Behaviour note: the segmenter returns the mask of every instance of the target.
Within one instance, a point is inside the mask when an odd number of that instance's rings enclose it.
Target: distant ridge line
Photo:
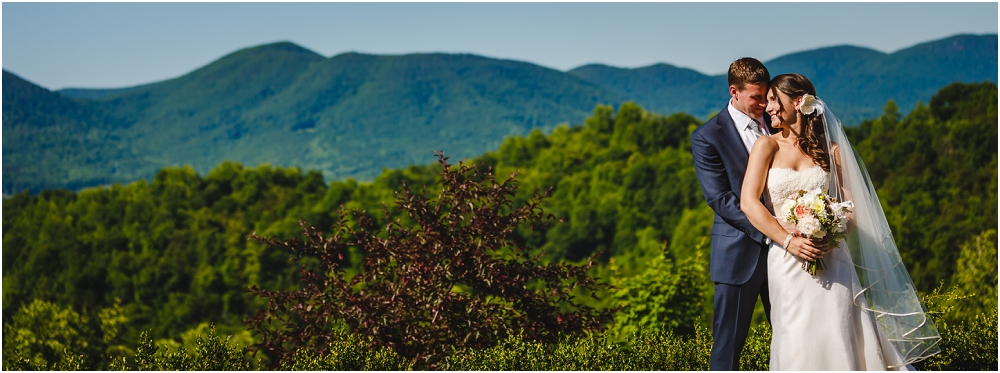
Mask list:
[[[176,78],[131,87],[98,89],[72,88],[51,92],[5,70],[3,95],[4,169],[19,169],[16,175],[4,175],[4,192],[14,185],[32,190],[82,187],[152,178],[162,167],[187,164],[204,173],[226,160],[251,165],[266,163],[320,170],[327,179],[371,180],[384,169],[427,163],[435,150],[446,150],[453,158],[474,157],[497,148],[506,137],[526,134],[536,129],[548,133],[561,124],[577,126],[600,105],[618,106],[629,100],[654,113],[666,115],[683,112],[704,120],[723,108],[728,99],[726,75],[708,75],[662,62],[634,69],[590,63],[566,72],[518,60],[492,58],[468,53],[421,53],[382,55],[348,52],[328,57],[286,41],[240,49]],[[810,77],[822,97],[846,125],[857,125],[863,120],[880,116],[887,102],[892,100],[905,113],[953,82],[997,82],[997,34],[983,36],[961,35],[921,44],[889,54],[859,47],[837,46],[793,53],[765,62],[772,75],[795,71]]]

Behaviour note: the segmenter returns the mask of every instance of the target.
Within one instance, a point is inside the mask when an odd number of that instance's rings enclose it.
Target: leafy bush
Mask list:
[[[631,334],[643,328],[657,330],[664,329],[683,334],[692,334],[703,309],[702,304],[704,298],[702,289],[707,278],[699,256],[678,261],[667,258],[664,253],[651,260],[650,266],[639,275],[625,279],[618,285],[620,289],[614,294],[613,299],[621,304],[628,305],[615,315],[615,326],[620,333]]]
[[[612,336],[605,334],[591,334],[583,336],[562,338],[556,343],[530,342],[518,337],[511,337],[492,348],[473,350],[448,358],[447,365],[449,370],[527,370],[531,371],[574,370],[707,370],[711,344],[711,338],[708,329],[697,327],[694,336],[679,336],[664,330],[643,330],[628,337],[622,342],[616,342]]]
[[[962,246],[951,282],[959,293],[969,295],[955,301],[955,307],[950,318],[956,321],[970,321],[984,311],[997,308],[998,261],[997,256],[997,229],[986,231],[974,237],[968,242]]]
[[[770,350],[772,331],[771,327],[769,323],[761,323],[751,329],[749,333],[741,355],[740,366],[740,370],[745,371],[764,371],[769,370]]]
[[[272,291],[251,287],[251,294],[268,299],[268,306],[247,323],[263,339],[255,347],[282,365],[288,365],[292,352],[303,348],[324,356],[324,348],[335,341],[337,321],[343,320],[354,334],[362,335],[372,348],[388,347],[421,367],[433,367],[445,357],[468,348],[487,348],[520,331],[525,339],[533,341],[554,341],[559,333],[573,334],[602,327],[616,309],[599,310],[576,302],[573,291],[589,294],[607,287],[587,275],[595,258],[580,266],[561,263],[541,264],[540,255],[530,256],[526,247],[514,241],[516,229],[524,224],[536,230],[546,227],[555,217],[546,217],[539,205],[549,194],[537,192],[522,207],[514,208],[511,199],[519,187],[513,176],[499,183],[490,171],[461,163],[453,168],[441,152],[437,154],[443,170],[437,199],[429,199],[426,185],[421,193],[414,193],[404,184],[395,201],[407,220],[390,221],[388,207],[383,208],[387,225],[382,229],[363,212],[343,210],[330,238],[302,223],[307,241],[280,241],[250,235],[270,246],[289,250],[300,267],[300,287],[289,291]],[[361,272],[350,277],[341,267],[353,247],[365,254]]]
[[[119,327],[127,321],[120,306],[116,303],[114,307],[100,309],[98,320],[92,320],[85,314],[80,314],[71,308],[36,299],[20,308],[10,323],[4,325],[3,342],[3,369],[20,370],[71,370],[92,369],[101,365],[101,357],[106,354],[112,356],[121,355],[124,347],[119,345]]]
[[[247,348],[230,343],[231,337],[221,338],[213,326],[205,338],[198,337],[193,353],[185,350],[181,350],[177,352],[167,352],[163,351],[155,345],[148,331],[142,333],[135,354],[131,359],[123,357],[113,360],[109,366],[109,370],[150,370],[157,371],[180,370],[215,371],[245,371],[262,365],[260,361],[252,363],[248,357]]]
[[[408,370],[412,368],[410,361],[401,357],[394,351],[387,347],[369,348],[368,343],[356,335],[340,330],[335,342],[330,343],[324,350],[322,354],[317,354],[307,349],[300,349],[291,354],[289,358],[284,360],[280,366],[280,370],[309,371],[335,371]]]
[[[930,370],[965,370],[998,371],[997,353],[998,349],[998,322],[997,308],[993,308],[992,312],[977,314],[968,322],[949,323],[944,320],[934,320],[942,336],[940,345],[942,352],[931,357],[917,366],[921,369]]]
[[[58,351],[58,360],[52,361],[41,359],[20,347],[13,347],[4,354],[3,370],[23,371],[27,370],[36,371],[54,370],[67,371],[75,371],[84,370],[86,366],[85,361],[86,357],[81,354],[75,354],[67,348]]]
[[[562,335],[554,342],[531,341],[523,338],[520,334],[509,336],[492,347],[466,350],[446,357],[436,368],[450,370],[479,371],[515,370],[519,371],[628,370],[707,370],[712,343],[710,331],[696,322],[694,335],[678,335],[666,330],[643,329],[621,340],[607,333],[596,333],[581,335]],[[221,338],[212,327],[205,338],[199,336],[194,350],[182,349],[172,352],[157,348],[148,332],[143,332],[138,348],[132,357],[112,360],[109,370],[256,370],[265,366],[261,361],[251,361],[245,348],[232,342],[232,338]],[[303,349],[292,352],[287,360],[277,368],[284,370],[333,371],[409,370],[414,368],[410,361],[387,347],[372,349],[362,337],[344,330],[335,332],[337,341],[317,350]],[[914,365],[921,370],[996,370],[997,312],[976,315],[970,323],[938,323],[942,336],[942,353]],[[768,370],[771,329],[768,324],[761,324],[751,329],[742,355],[740,370],[749,371]],[[82,356],[69,354],[67,359],[48,366],[33,365],[29,360],[8,359],[6,370],[80,370]]]

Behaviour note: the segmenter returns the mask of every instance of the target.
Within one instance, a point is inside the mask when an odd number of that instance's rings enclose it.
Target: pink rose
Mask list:
[[[797,205],[794,210],[795,215],[798,219],[802,219],[808,216],[811,216],[811,212],[807,206],[803,205]]]

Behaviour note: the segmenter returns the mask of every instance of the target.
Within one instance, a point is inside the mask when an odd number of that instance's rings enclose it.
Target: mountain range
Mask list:
[[[475,156],[497,147],[506,136],[525,134],[536,128],[546,132],[561,124],[577,125],[599,104],[616,106],[628,100],[660,114],[683,112],[705,119],[722,109],[728,96],[725,75],[712,76],[665,64],[629,69],[590,64],[564,72],[524,62],[461,54],[374,55],[347,53],[327,58],[292,43],[284,42],[242,49],[177,78],[123,89],[65,89],[52,92],[8,71],[3,71],[3,194],[57,188],[73,189],[152,178],[161,167],[187,164],[202,174],[228,159],[252,166],[263,163],[320,170],[328,180],[349,178],[370,180],[384,169],[432,162],[434,150],[444,150],[456,159]],[[848,126],[879,115],[889,99],[906,112],[951,82],[997,81],[997,34],[985,35],[960,35],[914,46],[889,54],[861,47],[841,46],[799,52],[764,62],[772,74],[798,72],[812,78],[820,95]]]

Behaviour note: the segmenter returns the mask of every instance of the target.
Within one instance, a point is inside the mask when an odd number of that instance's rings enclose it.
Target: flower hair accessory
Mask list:
[[[808,94],[803,94],[802,99],[796,108],[799,111],[804,115],[810,115],[814,113],[814,112],[818,115],[823,114],[823,107],[820,102],[815,96]]]

